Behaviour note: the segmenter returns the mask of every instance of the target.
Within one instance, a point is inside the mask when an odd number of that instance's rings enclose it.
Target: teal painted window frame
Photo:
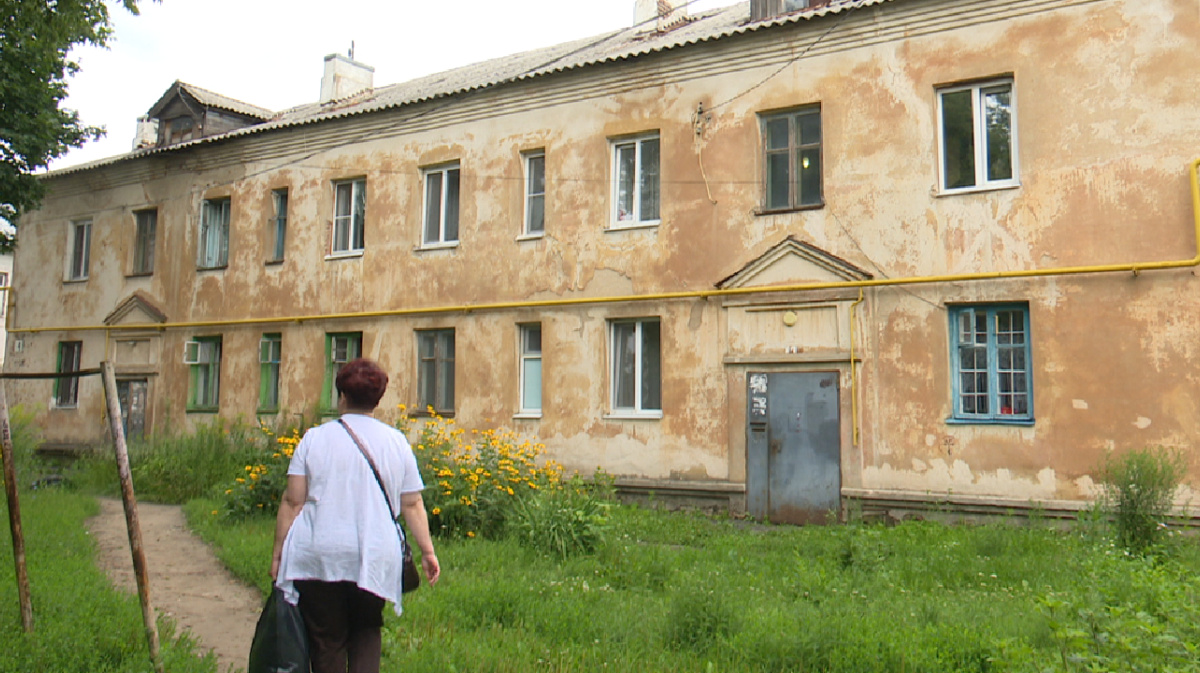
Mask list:
[[[267,261],[272,264],[284,261],[288,214],[289,192],[287,188],[272,190],[272,199],[275,211],[274,215],[270,220],[270,230],[271,254]]]
[[[260,342],[260,386],[257,413],[275,413],[279,411],[280,387],[280,367],[282,351],[282,338],[280,333],[263,333]]]
[[[949,306],[949,316],[953,404],[953,413],[948,423],[967,423],[1029,425],[1034,424],[1034,411],[1031,330],[1029,306],[1024,303]]]
[[[222,336],[195,337],[190,340],[202,344],[214,344],[215,348],[213,361],[189,365],[189,381],[186,411],[191,412],[215,412],[219,410],[220,390],[220,374],[222,354]]]
[[[336,374],[342,365],[354,359],[361,357],[362,349],[362,332],[339,332],[337,333],[326,333],[325,344],[325,380],[321,399],[322,411],[326,414],[336,413],[337,407]],[[335,340],[346,339],[343,350],[335,353],[334,348]]]

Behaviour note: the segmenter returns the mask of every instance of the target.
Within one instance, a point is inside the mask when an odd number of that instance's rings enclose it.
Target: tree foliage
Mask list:
[[[102,135],[105,129],[84,124],[76,111],[60,108],[68,91],[68,78],[79,70],[79,65],[69,54],[73,47],[86,45],[105,46],[112,33],[108,9],[103,0],[0,0],[0,217],[13,223],[21,213],[39,207],[45,188],[33,174],[68,151]],[[137,0],[119,0],[128,11],[137,15]]]

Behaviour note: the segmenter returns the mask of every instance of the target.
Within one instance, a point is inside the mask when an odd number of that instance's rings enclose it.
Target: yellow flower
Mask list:
[[[249,472],[252,470],[252,466],[248,465],[246,466],[245,467],[245,471]]]
[[[473,538],[475,537],[475,533],[472,531],[467,531],[466,535],[467,535],[468,538]]]
[[[442,511],[440,507],[434,507],[431,512],[434,516],[440,515],[441,511]]]
[[[218,511],[216,510],[212,510],[211,513],[212,516],[216,516],[218,513]]]
[[[226,495],[228,495],[232,493],[232,489],[226,489],[225,492]]]
[[[239,477],[234,480],[238,483],[244,484],[245,483],[245,479]]]

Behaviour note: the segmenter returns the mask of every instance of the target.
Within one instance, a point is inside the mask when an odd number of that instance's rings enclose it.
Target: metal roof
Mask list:
[[[408,81],[365,91],[350,97],[322,104],[311,103],[274,113],[180,82],[195,97],[197,91],[222,101],[267,113],[268,121],[228,132],[162,148],[150,148],[49,172],[45,176],[59,176],[136,158],[257,133],[401,107],[576,69],[625,60],[789,24],[797,24],[822,17],[886,3],[894,0],[836,0],[822,7],[795,12],[756,22],[750,22],[750,5],[748,1],[687,17],[686,21],[662,33],[640,26],[633,26],[588,38],[472,64]],[[216,107],[238,111],[235,107],[214,103]]]

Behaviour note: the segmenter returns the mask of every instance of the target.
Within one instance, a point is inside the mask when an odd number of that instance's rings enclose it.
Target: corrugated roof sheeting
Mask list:
[[[596,65],[637,58],[650,54],[789,24],[794,24],[894,1],[890,0],[844,0],[811,10],[796,12],[757,22],[749,21],[750,5],[748,1],[688,17],[685,23],[663,33],[635,26],[588,38],[472,64],[397,84],[390,85],[324,104],[312,103],[274,113],[186,84],[193,96],[198,91],[211,96],[212,106],[237,111],[241,110],[214,101],[221,100],[265,112],[269,121],[229,132],[167,147],[143,150],[46,173],[51,177],[92,169],[116,162],[188,148],[241,136],[406,106],[514,82]]]

